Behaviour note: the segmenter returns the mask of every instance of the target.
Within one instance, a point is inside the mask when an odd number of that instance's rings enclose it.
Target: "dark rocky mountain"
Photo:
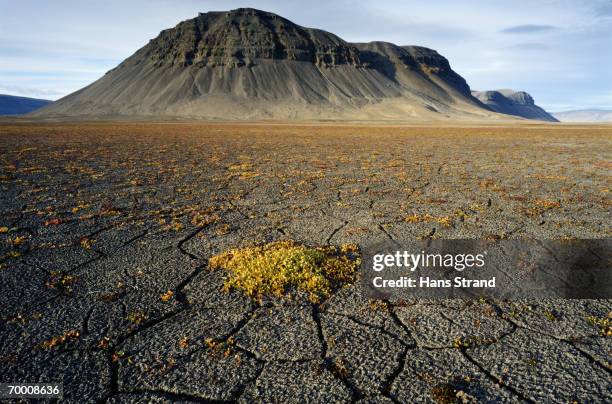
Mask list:
[[[472,95],[478,99],[494,111],[504,114],[512,115],[528,119],[555,122],[559,122],[556,118],[535,104],[534,100],[531,95],[523,91],[517,91],[506,89],[501,90],[487,91],[473,91]]]
[[[26,114],[36,110],[52,102],[52,101],[47,100],[16,96],[0,94],[0,115],[15,115]]]
[[[201,13],[195,18],[181,22],[176,27],[162,31],[159,35],[97,81],[35,113],[40,116],[91,117],[172,117],[204,119],[337,119],[399,120],[420,119],[504,119],[473,97],[465,80],[452,70],[448,61],[434,50],[415,46],[398,46],[385,42],[349,43],[329,32],[300,26],[272,13],[251,9],[237,9],[232,11]]]
[[[309,62],[324,67],[346,64],[357,66],[361,65],[357,49],[331,33],[319,30],[301,27],[277,15],[252,9],[240,9],[227,12],[200,13],[198,17],[178,24],[175,28],[162,31],[158,37],[154,39],[139,52],[142,57],[155,62],[160,66],[176,65],[183,66],[196,65],[201,67],[231,66],[229,67],[254,66],[257,60],[283,60]]]

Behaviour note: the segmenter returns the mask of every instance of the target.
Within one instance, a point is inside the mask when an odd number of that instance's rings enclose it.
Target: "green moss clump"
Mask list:
[[[287,297],[293,288],[307,293],[311,302],[318,303],[328,297],[337,286],[354,281],[361,262],[356,245],[345,245],[340,248],[329,246],[312,248],[297,244],[292,241],[280,241],[252,247],[231,250],[209,258],[210,269],[225,269],[229,274],[225,281],[224,291],[235,289],[243,291],[247,296],[260,300],[265,296]]]

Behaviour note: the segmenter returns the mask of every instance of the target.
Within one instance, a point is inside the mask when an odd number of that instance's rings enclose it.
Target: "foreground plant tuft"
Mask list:
[[[231,250],[212,257],[209,261],[210,269],[225,269],[229,274],[225,281],[224,291],[235,289],[243,291],[247,296],[261,300],[264,296],[289,297],[293,290],[305,292],[311,302],[318,303],[330,296],[331,292],[344,284],[354,282],[361,262],[357,252],[357,246],[347,245],[340,248],[329,246],[310,248],[291,241],[280,241],[252,247]]]

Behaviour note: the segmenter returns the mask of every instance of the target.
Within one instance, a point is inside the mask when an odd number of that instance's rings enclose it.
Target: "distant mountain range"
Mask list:
[[[472,95],[482,102],[495,112],[531,119],[554,122],[558,122],[558,120],[543,109],[535,104],[533,98],[527,93],[523,91],[517,91],[506,89],[487,91],[472,91]]]
[[[531,119],[555,120],[534,104],[530,96],[525,93],[524,100],[503,96],[514,103],[510,106],[496,100],[492,105],[473,96],[466,81],[450,67],[449,61],[434,50],[417,46],[400,46],[384,42],[350,43],[329,32],[300,26],[276,14],[253,9],[244,8],[230,11],[201,13],[195,18],[181,22],[175,27],[164,31],[97,81],[35,112],[34,116],[78,118],[97,118],[133,117],[236,120],[274,119],[405,120],[502,120],[515,119],[513,115]]]
[[[48,100],[39,99],[0,94],[0,115],[17,115],[29,113],[38,109],[52,102]]]
[[[584,109],[582,110],[577,110],[558,112],[552,113],[559,121],[564,122],[612,122],[612,110],[592,109]]]

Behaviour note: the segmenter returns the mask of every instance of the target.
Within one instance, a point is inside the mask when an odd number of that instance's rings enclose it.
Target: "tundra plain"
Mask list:
[[[222,292],[224,270],[211,270],[208,259],[230,249],[286,240],[310,246],[363,245],[378,239],[421,238],[610,238],[611,209],[612,127],[603,125],[529,124],[396,125],[320,123],[35,123],[6,121],[0,124],[0,319],[0,380],[20,382],[63,382],[65,399],[73,401],[144,402],[252,401],[471,402],[606,402],[611,395],[612,305],[609,300],[420,300],[393,302],[368,300],[356,284],[346,284],[320,303],[296,298],[250,299],[239,291]]]

